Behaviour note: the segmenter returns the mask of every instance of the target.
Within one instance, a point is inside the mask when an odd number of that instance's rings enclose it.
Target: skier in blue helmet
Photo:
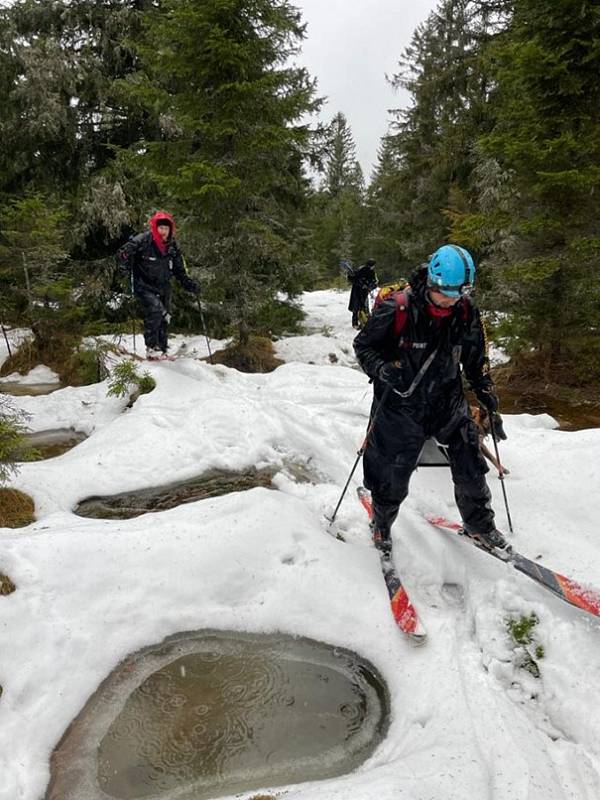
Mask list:
[[[486,547],[501,553],[510,553],[509,544],[495,525],[490,491],[485,478],[488,467],[480,451],[477,431],[463,389],[463,374],[481,404],[488,410],[497,438],[506,439],[498,407],[498,400],[490,374],[486,339],[479,311],[469,297],[475,278],[475,265],[471,254],[463,247],[445,244],[414,272],[406,289],[386,298],[380,305],[354,340],[355,353],[363,370],[374,382],[374,397],[371,415],[373,422],[363,459],[364,483],[371,490],[373,505],[373,539],[384,552],[391,551],[391,529],[400,505],[408,493],[409,482],[426,440],[432,437],[446,448],[454,485],[455,498],[466,532]]]
[[[455,245],[446,245],[436,250],[430,259],[427,268],[428,287],[449,297],[458,298],[463,294],[470,291],[473,286],[475,277],[475,265],[472,257],[466,249]]]

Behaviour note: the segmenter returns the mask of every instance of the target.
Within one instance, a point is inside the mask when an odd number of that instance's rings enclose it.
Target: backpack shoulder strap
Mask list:
[[[392,295],[396,304],[396,309],[394,323],[394,334],[399,337],[405,327],[408,315],[409,296],[406,290],[393,291]]]
[[[463,296],[460,301],[460,318],[464,323],[468,323],[472,317],[473,313],[473,306],[471,301],[468,296]]]

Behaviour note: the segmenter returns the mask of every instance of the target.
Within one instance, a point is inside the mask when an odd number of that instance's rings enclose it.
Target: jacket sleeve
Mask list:
[[[118,267],[125,271],[130,271],[133,267],[135,257],[141,246],[143,238],[143,235],[139,234],[138,235],[131,237],[117,252],[115,257]]]
[[[372,378],[376,378],[381,367],[388,361],[386,354],[390,346],[390,342],[393,338],[394,325],[396,312],[396,300],[392,298],[385,301],[377,308],[364,327],[354,339],[353,346],[358,362],[365,373]]]
[[[188,272],[186,264],[182,254],[176,242],[173,241],[169,249],[169,256],[172,260],[172,272],[184,289],[195,294],[199,293],[199,284],[191,278]]]
[[[478,397],[483,393],[494,392],[494,384],[490,374],[490,368],[487,341],[483,322],[478,309],[472,307],[472,318],[463,345],[461,359],[465,376],[471,388]]]

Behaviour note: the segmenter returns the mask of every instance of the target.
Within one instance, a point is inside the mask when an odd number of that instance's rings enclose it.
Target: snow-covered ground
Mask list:
[[[277,353],[289,362],[269,375],[248,375],[189,359],[148,365],[158,387],[126,410],[124,400],[106,397],[106,384],[59,390],[48,396],[14,399],[32,415],[32,429],[72,427],[90,435],[86,442],[56,459],[24,465],[12,484],[34,496],[39,520],[24,530],[1,529],[0,569],[17,583],[17,592],[0,599],[0,685],[0,800],[40,800],[47,786],[51,750],[97,686],[126,655],[180,631],[210,628],[303,635],[354,650],[376,664],[389,685],[393,712],[388,737],[369,761],[348,776],[287,787],[287,800],[482,800],[596,800],[600,795],[600,623],[546,593],[530,580],[452,536],[432,529],[421,515],[426,511],[456,517],[450,476],[445,469],[419,469],[393,532],[395,560],[430,636],[425,647],[414,649],[394,625],[376,551],[371,546],[364,513],[350,491],[338,517],[346,544],[329,534],[323,514],[332,512],[366,427],[371,391],[365,376],[354,367],[346,292],[316,292],[303,296],[308,316],[307,335],[277,342]],[[600,484],[600,430],[560,433],[548,416],[506,416],[507,441],[501,448],[512,475],[506,481],[518,550],[580,581],[600,587],[600,542],[595,510]],[[195,476],[210,468],[239,469],[281,464],[277,492],[260,488],[191,504],[127,521],[95,521],[74,516],[70,509],[85,496],[125,491]],[[538,616],[537,641],[544,649],[539,680],[517,666],[504,619],[534,612]],[[489,474],[500,528],[507,528],[499,480]],[[296,483],[284,468],[290,461],[305,465],[314,483]]]
[[[61,382],[59,376],[51,369],[43,365],[39,365],[30,370],[27,374],[23,375],[16,372],[4,377],[0,379],[0,392],[2,389],[2,385],[6,383],[25,384],[34,386],[42,384],[47,385]]]

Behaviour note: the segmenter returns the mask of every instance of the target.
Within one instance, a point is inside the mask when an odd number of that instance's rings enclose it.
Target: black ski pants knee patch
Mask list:
[[[448,442],[448,453],[454,486],[455,499],[466,528],[473,532],[487,533],[495,528],[494,513],[491,507],[491,493],[485,478],[488,468],[479,446],[477,431],[472,418],[465,418],[464,422],[455,430]]]
[[[145,289],[136,289],[135,294],[139,301],[141,306],[144,324],[144,338],[146,347],[166,351],[167,347],[167,326],[169,299],[168,294],[162,294]]]
[[[402,410],[382,408],[379,413],[369,439],[363,460],[364,484],[381,503],[400,505],[407,495],[411,475],[416,467],[426,437],[421,425],[413,420],[409,413]]]
[[[478,435],[474,422],[470,417],[465,416],[463,421],[459,423],[446,442],[452,475],[454,482],[461,482],[475,479],[487,473],[488,467],[480,449]]]

